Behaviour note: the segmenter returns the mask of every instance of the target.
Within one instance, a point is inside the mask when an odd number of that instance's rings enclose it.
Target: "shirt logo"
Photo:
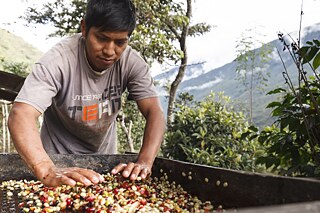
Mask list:
[[[118,112],[121,108],[121,89],[120,85],[116,86],[112,86],[104,90],[104,92],[99,94],[79,95],[75,95],[72,97],[73,101],[77,101],[83,105],[69,106],[68,111],[70,112],[70,116],[72,120],[80,119],[84,122],[88,123],[91,122],[95,122],[102,118],[103,115],[106,114],[110,116],[113,114]]]

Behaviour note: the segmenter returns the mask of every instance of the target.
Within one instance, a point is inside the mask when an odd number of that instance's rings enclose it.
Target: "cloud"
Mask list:
[[[212,87],[212,85],[216,84],[222,81],[224,79],[220,78],[216,78],[215,80],[208,82],[204,84],[195,86],[189,87],[184,88],[184,91],[197,90],[201,90],[203,89]]]

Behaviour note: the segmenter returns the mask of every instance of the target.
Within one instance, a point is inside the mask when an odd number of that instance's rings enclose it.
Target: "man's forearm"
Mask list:
[[[20,105],[14,106],[11,111],[8,122],[8,126],[16,149],[20,155],[27,165],[38,178],[42,175],[38,168],[42,167],[43,168],[53,164],[50,158],[45,151],[42,145],[40,137],[38,128],[36,124],[36,113],[31,113],[33,112],[27,109]]]
[[[150,165],[152,165],[154,160],[158,153],[163,140],[163,136],[165,131],[165,122],[164,117],[162,112],[158,111],[156,112],[150,113],[146,119],[146,124],[144,134],[143,142],[139,155],[138,161],[142,161]]]

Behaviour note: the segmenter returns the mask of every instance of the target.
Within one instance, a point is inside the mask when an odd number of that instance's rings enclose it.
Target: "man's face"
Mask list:
[[[99,30],[100,29],[92,26],[87,34],[85,30],[85,26],[82,29],[82,34],[85,38],[85,42],[87,58],[90,65],[94,70],[100,72],[112,66],[120,57],[123,52],[126,48],[128,44],[128,32],[103,32]]]

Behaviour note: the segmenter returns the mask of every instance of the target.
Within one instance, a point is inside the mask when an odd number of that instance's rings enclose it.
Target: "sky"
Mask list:
[[[205,62],[205,69],[211,69],[219,67],[234,60],[236,56],[236,48],[237,42],[245,35],[246,30],[251,29],[261,42],[268,42],[277,39],[277,32],[290,33],[299,29],[301,7],[304,13],[302,17],[302,26],[304,27],[315,24],[320,22],[320,0],[193,0],[193,16],[191,22],[194,23],[205,22],[210,25],[214,26],[208,34],[194,38],[187,39],[187,45],[190,63]],[[50,26],[38,26],[36,29],[24,26],[23,21],[17,18],[25,13],[26,6],[36,2],[40,4],[48,0],[9,0],[11,1],[0,0],[0,28],[6,29],[19,36],[43,52],[47,51],[51,47],[62,38],[47,38],[48,34],[54,29]],[[153,72],[159,72],[159,67],[154,66]]]

